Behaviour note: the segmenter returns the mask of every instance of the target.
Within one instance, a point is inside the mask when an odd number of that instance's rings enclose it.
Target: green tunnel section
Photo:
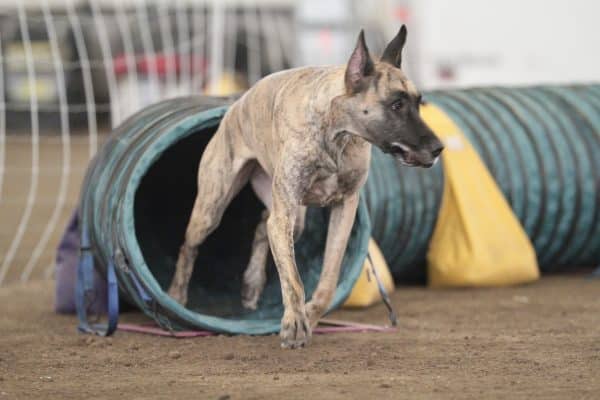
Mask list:
[[[429,92],[425,99],[441,108],[461,129],[476,149],[498,184],[533,243],[543,272],[555,271],[572,266],[594,266],[600,259],[600,85],[580,85],[519,88],[483,88]],[[437,166],[430,170],[419,170],[400,167],[378,150],[374,149],[369,181],[365,189],[365,196],[372,221],[373,236],[380,245],[396,279],[406,281],[422,281],[425,277],[425,257],[439,207],[443,182],[442,166]]]
[[[279,281],[274,265],[269,265],[267,284],[256,311],[245,310],[241,305],[241,279],[250,255],[250,247],[263,207],[248,185],[235,199],[226,212],[218,229],[202,244],[191,281],[187,308],[182,307],[166,295],[195,196],[197,167],[204,148],[217,128],[226,107],[225,100],[202,97],[171,100],[151,106],[130,118],[118,127],[91,164],[84,183],[80,203],[80,215],[83,227],[88,230],[98,268],[105,268],[110,258],[114,261],[122,295],[167,329],[198,328],[230,333],[262,334],[277,332],[283,311]],[[328,217],[326,209],[309,209],[305,230],[295,247],[298,266],[308,299],[316,287],[322,264]],[[337,307],[349,294],[361,270],[367,251],[370,227],[364,201],[359,207],[332,307]]]

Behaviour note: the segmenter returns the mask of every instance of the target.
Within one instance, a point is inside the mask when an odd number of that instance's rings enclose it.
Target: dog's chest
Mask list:
[[[322,168],[318,168],[311,183],[306,190],[302,200],[302,205],[308,205],[325,206],[342,201],[344,198],[358,190],[366,178],[366,170],[359,168],[344,168],[338,169]]]

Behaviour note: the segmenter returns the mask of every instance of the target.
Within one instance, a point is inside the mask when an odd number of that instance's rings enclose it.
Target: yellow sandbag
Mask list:
[[[205,94],[215,96],[226,96],[238,93],[243,91],[248,88],[244,83],[242,78],[237,74],[223,72],[219,78],[212,81],[206,86]]]
[[[367,307],[382,301],[381,295],[378,288],[377,281],[373,275],[368,256],[363,265],[362,271],[350,295],[344,303],[344,307],[358,308]],[[395,289],[393,279],[387,264],[380,250],[375,241],[371,238],[369,242],[368,249],[369,255],[378,276],[382,283],[384,288],[390,293]]]
[[[518,284],[534,281],[540,277],[534,248],[521,225],[492,177],[474,149],[461,131],[443,111],[434,105],[429,104],[421,108],[422,117],[444,143],[446,148],[443,153],[444,187],[442,202],[438,218],[427,255],[429,285],[433,287],[482,286],[497,286]]]

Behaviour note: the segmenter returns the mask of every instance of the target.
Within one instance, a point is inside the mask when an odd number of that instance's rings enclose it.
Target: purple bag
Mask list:
[[[75,300],[75,291],[80,253],[80,236],[79,227],[78,210],[74,211],[59,244],[57,249],[55,277],[56,281],[55,296],[55,311],[58,313],[76,313]],[[106,278],[101,276],[96,269],[94,272],[94,301],[91,303],[90,312],[96,314],[106,313],[107,307],[107,289]]]

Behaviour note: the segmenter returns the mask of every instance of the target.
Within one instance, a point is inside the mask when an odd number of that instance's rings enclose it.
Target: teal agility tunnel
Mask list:
[[[202,245],[190,287],[188,309],[180,306],[166,295],[196,191],[197,166],[203,150],[226,109],[227,100],[202,97],[191,97],[162,102],[140,112],[118,127],[90,166],[83,186],[79,208],[81,228],[99,269],[103,271],[113,264],[121,294],[161,325],[171,329],[198,328],[230,333],[264,334],[278,331],[282,307],[278,278],[274,268],[269,268],[268,282],[257,311],[250,312],[242,309],[240,297],[241,279],[249,256],[253,234],[263,207],[248,187],[241,192],[228,209],[218,230]],[[488,167],[535,246],[542,271],[548,272],[575,265],[594,265],[600,258],[600,85],[581,86],[474,89],[426,93],[426,100],[440,106],[465,133]],[[374,148],[369,179],[364,189],[332,309],[339,306],[350,292],[365,259],[370,235],[376,239],[397,281],[423,281],[425,276],[425,257],[440,205],[444,180],[441,164],[429,170],[401,167],[390,157]],[[310,209],[306,229],[296,247],[297,260],[308,298],[316,286],[320,271],[326,234],[327,210]]]
[[[441,108],[465,134],[491,172],[534,245],[542,272],[555,271],[575,266],[595,266],[600,259],[600,85],[517,88],[484,88],[430,92],[425,95],[425,99]],[[377,241],[397,280],[406,281],[425,281],[425,257],[434,227],[441,200],[443,181],[442,166],[437,166],[430,170],[399,168],[393,160],[374,148],[370,175],[364,193],[371,219],[373,237]]]
[[[89,243],[99,269],[105,270],[112,264],[123,296],[167,329],[198,328],[230,333],[261,334],[278,332],[283,310],[279,280],[275,268],[269,268],[267,284],[256,311],[245,310],[241,304],[242,275],[250,256],[251,244],[263,207],[248,185],[234,200],[226,212],[219,227],[199,249],[197,264],[190,284],[187,309],[176,303],[165,292],[169,285],[196,193],[197,167],[204,148],[217,128],[226,108],[226,101],[202,97],[171,100],[151,106],[127,120],[116,130],[89,167],[83,186],[79,210],[80,225],[86,236],[81,242]],[[308,297],[314,291],[320,274],[325,242],[328,211],[324,209],[311,209],[308,214],[304,233],[296,245],[296,259]],[[338,307],[349,294],[366,258],[370,229],[369,220],[364,202],[359,207],[332,307]]]

